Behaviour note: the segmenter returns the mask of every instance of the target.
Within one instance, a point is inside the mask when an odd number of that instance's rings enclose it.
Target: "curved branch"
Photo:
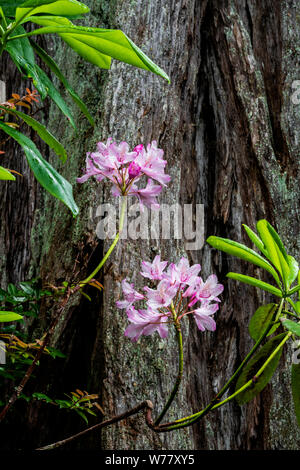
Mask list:
[[[135,407],[121,414],[110,419],[97,424],[65,439],[56,442],[36,449],[37,450],[52,450],[56,448],[66,444],[88,433],[105,427],[120,421],[129,417],[145,409],[146,409],[146,422],[152,423],[151,413],[153,408],[153,404],[150,400],[146,400]]]

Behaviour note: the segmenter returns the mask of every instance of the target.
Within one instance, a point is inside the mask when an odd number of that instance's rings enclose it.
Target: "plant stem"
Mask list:
[[[95,269],[87,278],[80,282],[80,286],[82,287],[86,284],[88,284],[91,279],[93,279],[103,266],[111,254],[115,247],[119,239],[121,233],[123,229],[124,222],[127,203],[127,201],[126,197],[123,197],[120,216],[119,229],[110,247],[107,252],[98,265]]]
[[[169,427],[170,425],[184,423],[187,425],[193,424],[195,422],[206,415],[209,411],[214,409],[221,405],[217,403],[224,394],[228,389],[232,383],[238,376],[241,372],[243,368],[248,362],[261,344],[269,332],[273,325],[272,320],[269,325],[250,351],[237,369],[232,376],[218,393],[214,399],[202,410],[194,414],[184,418],[174,421],[174,423],[167,423],[161,426]],[[278,308],[276,315],[276,319],[280,316],[284,303],[284,299],[282,299]],[[275,311],[273,317],[273,319],[275,315]],[[223,402],[220,403],[224,404]]]
[[[195,423],[206,414],[211,410],[214,410],[222,406],[230,401],[253,384],[253,379],[251,379],[238,390],[221,402],[216,404],[211,403],[203,410],[197,414],[196,414],[194,418],[191,416],[189,420],[184,422],[164,427],[162,427],[160,432],[164,432],[171,431],[175,429],[178,429],[189,426]],[[268,358],[266,361],[255,375],[256,379],[260,376],[271,361],[288,340],[292,334],[290,331]]]
[[[171,304],[171,310],[174,322],[174,326],[175,326],[178,345],[178,350],[179,354],[178,359],[178,373],[177,378],[175,384],[166,404],[163,409],[159,416],[154,423],[156,427],[161,421],[170,407],[177,393],[182,379],[183,369],[183,348],[182,335],[181,331],[180,324],[177,318],[177,314],[174,307],[173,302]]]

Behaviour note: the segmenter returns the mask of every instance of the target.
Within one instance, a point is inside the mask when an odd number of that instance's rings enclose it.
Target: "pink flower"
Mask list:
[[[135,307],[130,307],[127,311],[127,315],[129,320],[131,324],[125,329],[125,335],[133,340],[131,341],[137,341],[142,334],[147,336],[152,334],[156,331],[158,332],[161,338],[166,338],[168,334],[168,325],[167,323],[168,319],[168,315],[163,315],[148,308],[147,310],[137,310],[133,308]]]
[[[210,275],[205,283],[198,275],[201,267],[198,263],[190,266],[187,258],[182,257],[177,264],[170,263],[167,269],[168,261],[161,261],[160,255],[156,255],[152,262],[143,261],[141,275],[145,278],[158,282],[156,289],[144,286],[145,297],[135,291],[133,285],[124,280],[123,288],[125,300],[116,303],[121,308],[126,308],[130,324],[124,333],[135,342],[142,335],[150,335],[157,330],[162,339],[166,337],[168,332],[166,323],[175,322],[176,327],[186,315],[193,315],[199,330],[203,331],[207,330],[213,331],[217,328],[213,315],[218,309],[220,300],[218,296],[223,290],[223,285],[219,284],[216,275]],[[148,307],[144,310],[136,310],[133,306],[134,301],[144,299]],[[197,309],[193,307],[197,302],[201,303]]]
[[[137,152],[133,151],[134,152],[129,152],[129,145],[125,142],[121,142],[118,146],[114,141],[109,147],[108,151],[110,155],[115,157],[119,163],[120,164],[125,164],[133,161],[137,155]]]
[[[206,329],[210,331],[215,331],[216,327],[216,324],[214,320],[211,316],[212,315],[217,311],[219,307],[218,304],[215,304],[203,303],[200,308],[194,310],[194,314],[195,320],[199,330],[203,331]]]
[[[180,274],[177,267],[174,263],[170,263],[170,264],[166,273],[163,274],[163,279],[165,279],[170,285],[179,287],[178,286],[180,285]]]
[[[142,261],[142,266],[143,270],[140,274],[144,277],[154,280],[161,280],[163,276],[163,272],[168,263],[167,261],[160,261],[160,255],[157,255],[154,259],[152,263],[144,261]]]
[[[220,302],[220,299],[217,297],[223,292],[224,288],[223,284],[218,284],[217,276],[211,274],[205,282],[200,277],[196,279],[194,285],[191,286],[189,290],[189,287],[183,296],[190,296],[193,298],[189,304],[190,306],[195,304],[198,301],[204,300]]]
[[[127,283],[126,279],[122,281],[122,288],[125,299],[125,300],[116,302],[117,307],[122,309],[125,308],[131,307],[134,302],[144,299],[144,296],[136,291],[134,288],[134,284]]]
[[[182,257],[177,265],[171,263],[167,272],[164,276],[164,278],[169,280],[171,284],[176,284],[178,285],[183,284],[187,284],[187,285],[191,284],[193,285],[198,277],[197,275],[201,269],[200,264],[196,264],[190,267],[189,262],[187,258]]]
[[[136,178],[141,172],[141,167],[134,162],[131,162],[128,168],[128,174],[130,179]]]
[[[148,303],[149,307],[155,309],[163,307],[166,307],[170,305],[177,291],[177,287],[170,284],[167,280],[161,280],[158,285],[156,290],[148,287],[144,287],[144,289],[147,293]]]
[[[142,189],[133,190],[128,194],[136,194],[138,197],[140,201],[141,205],[144,205],[152,209],[159,209],[159,205],[156,200],[156,198],[161,191],[162,191],[162,187],[158,185],[155,185],[153,181],[149,178],[146,188]]]
[[[129,145],[125,142],[117,143],[112,141],[109,137],[106,143],[98,142],[96,152],[87,154],[86,165],[86,171],[84,175],[76,180],[81,184],[88,180],[91,176],[95,176],[98,181],[108,178],[113,185],[112,195],[119,196],[133,195],[138,196],[141,206],[145,205],[154,209],[160,208],[156,198],[162,190],[162,186],[154,184],[153,179],[149,179],[145,188],[139,188],[136,184],[143,175],[150,177],[160,182],[165,186],[170,180],[170,176],[164,173],[164,168],[167,162],[162,159],[163,151],[157,148],[155,141],[148,145],[146,150],[142,144],[136,146],[132,152],[129,151]]]
[[[163,185],[165,185],[170,182],[171,179],[170,176],[164,173],[164,169],[167,163],[168,162],[162,159],[164,153],[162,149],[157,149],[157,142],[153,141],[152,143],[147,145],[147,151],[143,147],[139,152],[135,162],[140,166],[143,173],[150,177],[154,179]]]
[[[99,168],[96,167],[93,162],[92,158],[90,158],[91,153],[87,153],[86,160],[86,172],[81,178],[77,178],[77,182],[80,183],[84,183],[89,177],[93,176],[97,176],[97,178],[100,182],[104,177],[103,175]]]

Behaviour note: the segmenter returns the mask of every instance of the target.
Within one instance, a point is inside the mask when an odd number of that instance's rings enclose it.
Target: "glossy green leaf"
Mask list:
[[[236,273],[231,272],[227,274],[228,278],[240,281],[241,282],[254,286],[271,293],[277,296],[278,297],[282,298],[282,293],[280,290],[273,286],[265,282],[255,278],[248,276]]]
[[[257,236],[257,234],[253,231],[245,224],[243,224],[243,226],[247,234],[256,247],[266,256],[267,255],[267,251],[265,248],[264,244],[261,239]]]
[[[288,319],[283,319],[282,322],[283,326],[294,334],[300,337],[300,324]]]
[[[292,289],[288,292],[289,297],[290,296],[297,292],[300,292],[300,285],[298,285]]]
[[[299,265],[295,258],[289,255],[287,256],[287,260],[290,270],[290,274],[288,278],[289,284],[290,286],[295,280],[299,272]]]
[[[278,351],[274,357],[266,367],[259,377],[255,378],[256,374],[281,342],[286,335],[285,332],[271,339],[254,355],[243,369],[238,379],[235,390],[237,391],[249,381],[254,378],[252,385],[236,396],[237,402],[241,405],[250,401],[265,388],[271,379],[278,365],[282,352],[282,348]]]
[[[299,314],[300,314],[300,301],[298,301],[294,303],[294,306],[296,307],[294,307],[296,312]]]
[[[22,319],[23,317],[20,315],[14,312],[6,311],[0,311],[0,323],[5,322],[18,321]]]
[[[300,427],[300,363],[298,364],[293,363],[295,364],[292,364],[291,373],[291,378],[292,392],[295,411],[296,416],[299,427]]]
[[[1,165],[0,167],[0,180],[9,180],[14,181],[16,178],[10,172],[10,171],[5,168],[4,169]]]
[[[47,96],[47,89],[45,85],[41,80],[38,71],[37,72],[34,56],[34,52],[27,37],[17,39],[7,42],[5,49],[8,52],[18,69],[28,77],[33,79],[33,83],[43,99]],[[24,27],[20,26],[14,31],[13,36],[25,33]]]
[[[234,241],[214,236],[210,236],[207,240],[207,244],[208,243],[215,248],[220,250],[244,260],[259,266],[268,271],[274,278],[280,287],[280,281],[276,272],[274,268],[270,264],[270,263],[257,253],[253,250],[244,245]]]
[[[55,2],[59,0],[23,0],[23,3],[19,6],[22,8],[29,8],[27,7],[33,8],[38,7],[36,6],[47,5]]]
[[[258,308],[254,314],[251,318],[249,325],[249,331],[250,335],[254,341],[258,341],[269,326],[271,322],[275,319],[277,307],[277,304],[273,303],[269,303],[271,304],[264,305]],[[269,335],[273,333],[277,329],[279,325],[274,325],[270,330]]]
[[[43,158],[33,142],[27,137],[18,131],[0,122],[0,128],[18,142],[22,147],[27,158],[28,163],[36,178],[45,189],[51,194],[63,202],[72,212],[75,218],[78,214],[79,210],[74,200],[72,187],[70,183],[66,180],[45,160]]]
[[[31,0],[26,1],[23,5],[17,8],[16,13],[16,19],[17,21],[24,17],[29,16],[40,14],[51,14],[59,16],[60,14],[65,15],[79,15],[87,13],[91,10],[84,4],[76,0],[59,0],[53,1],[49,0],[41,1]]]
[[[166,73],[150,59],[120,30],[113,30],[98,28],[92,28],[76,26],[71,23],[69,26],[48,26],[40,28],[29,33],[27,33],[27,37],[42,34],[49,34],[56,33],[60,35],[62,39],[69,42],[77,53],[81,55],[86,59],[94,63],[95,57],[92,51],[96,51],[108,57],[111,57],[134,66],[150,71],[162,77],[170,83],[170,80]],[[30,21],[41,24],[41,17],[30,17]]]
[[[276,268],[280,274],[284,282],[286,289],[288,286],[288,280],[290,273],[290,269],[284,254],[282,250],[284,250],[282,243],[274,229],[270,230],[270,224],[265,220],[263,219],[257,222],[257,229],[260,236],[268,252],[268,258]]]
[[[36,131],[41,138],[47,145],[54,150],[56,154],[60,157],[64,163],[67,159],[67,154],[64,148],[60,142],[46,129],[46,127],[41,124],[30,116],[26,114],[16,110],[10,108],[10,113],[14,114],[20,118]],[[1,105],[0,109],[2,109]]]
[[[92,126],[96,125],[95,124],[94,120],[90,113],[89,113],[88,109],[84,103],[77,94],[72,88],[67,80],[60,70],[55,62],[41,47],[34,42],[35,41],[29,40],[33,48],[39,56],[50,69],[58,78],[65,87],[71,97],[85,116],[86,116]]]
[[[73,116],[68,106],[58,91],[49,78],[46,74],[40,67],[36,66],[36,69],[38,73],[40,80],[44,83],[47,88],[48,92],[48,94],[51,98],[56,104],[67,118],[70,123],[73,127],[75,130],[76,128],[75,123],[73,117]]]
[[[266,225],[273,239],[279,248],[283,256],[288,263],[288,256],[282,241],[273,226],[268,222],[267,221]]]

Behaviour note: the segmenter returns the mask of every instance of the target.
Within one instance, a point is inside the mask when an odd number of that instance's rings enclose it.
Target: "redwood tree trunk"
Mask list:
[[[2,285],[40,274],[44,282],[58,283],[71,277],[77,257],[83,268],[83,275],[94,267],[109,245],[98,240],[95,233],[96,219],[88,220],[100,203],[111,199],[104,185],[95,183],[76,186],[75,179],[81,172],[86,152],[94,149],[96,142],[111,136],[117,140],[127,140],[132,147],[155,139],[164,150],[173,183],[162,194],[161,203],[202,203],[205,207],[205,238],[212,234],[247,243],[241,223],[254,227],[257,219],[266,218],[278,229],[291,253],[299,259],[300,250],[299,241],[299,106],[291,101],[293,80],[298,79],[300,6],[298,0],[226,0],[106,1],[86,0],[91,9],[88,20],[92,26],[120,28],[171,76],[171,85],[148,73],[114,62],[110,72],[100,71],[85,63],[58,41],[48,45],[73,85],[97,118],[97,126],[92,130],[82,116],[77,115],[78,135],[74,133],[54,106],[49,109],[48,123],[55,135],[62,139],[69,153],[69,160],[61,171],[75,186],[75,197],[81,209],[79,218],[74,221],[62,204],[39,190],[26,166],[17,167],[24,157],[11,148],[11,166],[24,173],[24,179],[1,185]],[[54,344],[67,354],[67,360],[42,363],[35,388],[55,396],[79,388],[100,394],[100,402],[107,416],[120,413],[144,399],[153,400],[156,412],[160,410],[176,377],[177,358],[175,335],[163,342],[157,337],[143,338],[137,345],[124,338],[125,315],[115,308],[115,300],[120,294],[120,281],[127,276],[137,282],[141,259],[151,259],[159,252],[163,259],[178,260],[182,253],[201,265],[204,278],[214,271],[225,285],[221,307],[217,315],[217,332],[204,334],[198,331],[192,319],[184,330],[185,371],[180,393],[168,416],[168,420],[195,412],[208,402],[231,375],[252,344],[247,331],[249,319],[261,302],[268,302],[272,297],[224,278],[228,271],[255,274],[248,265],[205,246],[202,250],[185,252],[185,240],[128,240],[120,242],[101,280],[104,285],[103,297],[92,290],[93,303],[77,296],[58,328]],[[136,449],[299,449],[300,435],[293,413],[287,364],[291,356],[287,353],[271,384],[251,403],[242,407],[232,403],[211,414],[192,428],[164,435],[152,433],[146,427],[142,416],[134,417],[73,444],[73,448]],[[23,427],[15,431],[17,415],[12,413],[7,426],[7,437],[13,432],[18,446],[32,447],[62,438],[84,427],[76,418],[42,405],[27,405]],[[5,67],[1,75],[9,84],[15,73]],[[21,85],[14,82],[14,92]]]

